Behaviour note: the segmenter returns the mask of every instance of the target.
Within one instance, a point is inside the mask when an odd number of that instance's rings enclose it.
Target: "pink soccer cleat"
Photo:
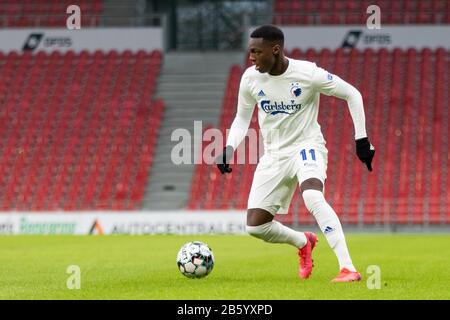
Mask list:
[[[355,271],[351,271],[346,268],[343,268],[340,272],[332,281],[333,282],[347,282],[360,281],[361,279],[361,274]]]
[[[305,232],[305,234],[307,241],[304,247],[298,249],[298,254],[300,258],[299,278],[306,279],[311,275],[313,266],[312,253],[317,241],[317,237],[315,233],[311,232]]]

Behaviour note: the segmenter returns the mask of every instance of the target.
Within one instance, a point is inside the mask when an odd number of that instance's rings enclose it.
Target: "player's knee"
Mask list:
[[[246,232],[252,236],[257,238],[260,239],[265,240],[266,237],[269,232],[270,226],[272,222],[271,222],[256,226],[252,226],[246,225]]]
[[[314,214],[322,204],[326,202],[323,193],[317,190],[308,189],[308,190],[303,191],[302,196],[306,207],[310,212]]]

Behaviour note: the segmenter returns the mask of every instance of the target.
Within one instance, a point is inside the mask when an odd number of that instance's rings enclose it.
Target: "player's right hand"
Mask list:
[[[375,149],[373,145],[372,145],[367,137],[356,140],[356,152],[358,157],[362,162],[366,164],[369,171],[373,171],[371,163],[375,153]]]
[[[234,152],[234,151],[233,147],[229,146],[225,146],[223,150],[223,153],[218,156],[215,161],[219,170],[220,170],[221,174],[227,173],[231,173],[232,171],[229,164]]]

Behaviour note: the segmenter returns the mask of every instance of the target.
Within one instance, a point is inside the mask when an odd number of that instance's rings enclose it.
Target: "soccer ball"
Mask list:
[[[208,275],[212,271],[214,264],[214,258],[213,253],[210,247],[206,244],[202,242],[198,241],[192,241],[194,242],[189,242],[183,245],[179,251],[177,257],[177,265],[181,273],[185,276],[189,278],[202,278]]]

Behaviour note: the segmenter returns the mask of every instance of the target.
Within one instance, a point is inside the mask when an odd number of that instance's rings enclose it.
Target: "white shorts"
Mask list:
[[[258,208],[266,210],[273,214],[286,214],[297,186],[306,180],[312,178],[316,178],[324,183],[326,178],[327,160],[327,151],[325,147],[314,147],[310,145],[301,146],[298,153],[288,157],[276,157],[266,154],[262,156],[255,171],[251,189],[248,201],[248,209],[254,208]]]

